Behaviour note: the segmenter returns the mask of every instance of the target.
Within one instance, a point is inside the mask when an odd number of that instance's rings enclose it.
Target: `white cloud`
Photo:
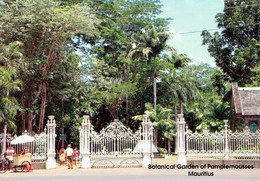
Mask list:
[[[201,57],[197,57],[195,60],[197,61],[195,62],[202,63],[206,63],[206,60],[205,59]]]
[[[181,34],[176,33],[174,36],[174,40],[175,39],[180,42],[183,40],[184,36],[185,35]]]
[[[169,30],[169,34],[173,37],[173,39],[179,42],[182,42],[184,37],[185,37],[184,34],[180,34],[175,32],[176,31],[171,30],[170,32]]]

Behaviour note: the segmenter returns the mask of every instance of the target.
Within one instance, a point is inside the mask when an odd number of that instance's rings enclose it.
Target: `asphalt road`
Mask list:
[[[14,172],[10,171],[5,173],[0,173],[0,181],[190,181],[188,180],[197,181],[237,181],[260,181],[260,169],[248,169],[244,170],[238,169],[214,170],[210,169],[204,170],[199,169],[195,170],[183,169],[159,169],[137,168],[97,168],[85,169],[75,168],[75,166],[73,170],[68,170],[66,166],[59,166],[55,169],[48,170],[44,169],[40,170],[35,170],[31,172]],[[213,173],[215,176],[188,176],[189,171]]]
[[[210,177],[196,177],[184,175],[82,175],[78,176],[74,175],[75,176],[33,176],[11,177],[4,177],[0,178],[1,181],[187,181],[191,180],[194,181],[247,181],[260,181],[260,177],[258,176],[251,176],[225,175],[221,175]]]

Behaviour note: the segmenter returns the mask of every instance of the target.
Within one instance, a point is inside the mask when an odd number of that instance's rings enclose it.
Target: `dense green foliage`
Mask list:
[[[78,62],[69,45],[71,37],[77,33],[82,32],[88,34],[92,34],[95,30],[93,23],[97,23],[92,15],[86,15],[89,10],[88,6],[82,6],[79,4],[72,6],[62,6],[50,0],[40,1],[20,0],[22,1],[12,1],[9,3],[4,3],[0,8],[0,24],[2,27],[0,33],[1,43],[7,45],[13,42],[18,41],[23,44],[23,58],[18,61],[7,62],[4,58],[1,63],[6,66],[11,66],[16,69],[19,77],[24,84],[23,89],[17,97],[23,110],[17,115],[21,122],[19,123],[24,131],[27,128],[31,134],[33,127],[37,128],[39,133],[43,131],[46,105],[54,102],[52,98],[59,98],[61,103],[68,95],[67,86],[73,87],[73,81],[79,76],[76,72],[79,72]],[[15,52],[10,52],[11,56],[20,56]],[[39,120],[37,124],[36,119]]]
[[[208,51],[213,58],[214,56],[216,64],[221,70],[216,72],[211,76],[214,77],[213,86],[216,87],[219,95],[224,96],[224,100],[230,102],[230,92],[224,82],[238,82],[239,86],[243,87],[244,86],[254,87],[260,85],[259,78],[260,73],[259,69],[260,57],[260,28],[259,24],[260,20],[259,2],[256,0],[247,1],[243,0],[230,0],[225,2],[224,12],[217,14],[216,21],[222,33],[216,32],[212,35],[207,31],[202,31],[203,43],[208,45]],[[225,113],[227,103],[222,103],[215,106],[215,110],[210,113],[215,118],[213,119],[218,120],[217,114],[223,111],[222,116],[229,118],[229,122],[233,131],[244,126],[243,120],[235,118],[234,108],[229,109],[229,114]],[[214,123],[214,125],[223,125],[223,121],[218,123]]]
[[[30,133],[43,131],[48,115],[54,115],[57,122],[57,134],[61,136],[62,128],[67,136],[66,142],[78,146],[79,128],[84,114],[89,114],[95,130],[99,131],[110,123],[112,119],[118,119],[135,130],[139,127],[141,122],[138,118],[145,113],[149,113],[149,117],[153,123],[158,147],[164,147],[171,153],[174,141],[176,114],[183,113],[190,129],[200,131],[206,127],[213,131],[223,129],[223,119],[235,120],[230,115],[229,102],[223,102],[223,97],[228,97],[230,89],[229,81],[237,81],[242,85],[258,86],[260,81],[259,70],[259,11],[256,6],[251,6],[257,1],[246,1],[248,6],[243,5],[242,0],[235,0],[225,1],[225,10],[216,17],[218,26],[224,29],[221,34],[216,32],[213,36],[203,31],[204,43],[209,45],[209,53],[216,59],[216,65],[221,69],[213,68],[206,64],[196,65],[191,65],[192,60],[184,54],[178,54],[174,48],[167,45],[170,35],[168,31],[169,19],[158,18],[162,6],[160,0],[104,0],[100,1],[82,0],[73,1],[37,0],[15,0],[6,2],[0,0],[0,126],[7,125],[10,132],[20,133],[26,129]]]
[[[242,0],[232,0],[228,1],[225,1],[225,7],[223,13],[219,13],[216,17],[216,21],[218,25],[222,32],[221,33],[217,32],[212,36],[209,32],[205,31],[202,34],[204,39],[202,44],[207,44],[210,55],[214,57],[216,62],[216,65],[221,68],[224,74],[228,75],[232,81],[238,82],[242,86],[252,83],[258,79],[254,77],[259,75],[258,67],[260,60],[259,56],[260,54],[260,28],[259,24],[260,20],[259,1],[257,0],[252,0],[248,1]],[[259,82],[257,83],[255,82],[254,84],[259,86]]]

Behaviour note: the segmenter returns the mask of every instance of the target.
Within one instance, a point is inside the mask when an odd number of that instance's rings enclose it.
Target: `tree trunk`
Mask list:
[[[128,79],[128,71],[126,66],[123,67],[124,75],[124,81],[127,81]]]
[[[62,103],[62,118],[65,116],[64,111],[65,113],[64,108],[64,99],[60,100],[62,101],[61,105]]]
[[[175,143],[175,154],[179,153],[178,152],[178,129],[176,130]],[[177,124],[178,119],[177,121],[178,118],[178,114],[177,116],[178,113],[177,106],[175,103],[175,121]],[[177,127],[177,126],[175,123],[176,127]]]
[[[29,113],[28,114],[28,132],[31,136],[32,132],[32,119],[33,115],[32,108],[32,103],[30,99],[28,102]]]
[[[153,87],[154,95],[154,107],[155,113],[156,115],[156,111],[157,99],[157,95],[156,88],[157,90],[156,85],[156,72],[155,71],[157,70],[154,69],[154,83]]]
[[[29,96],[28,105],[29,110],[28,115],[28,125],[27,130],[30,135],[32,134],[32,118],[33,114],[32,109],[33,108],[32,103],[32,99],[31,101],[32,95],[32,87],[30,87],[28,91],[28,98]]]
[[[2,147],[3,145],[2,150],[2,156],[6,151],[6,142],[7,130],[7,126],[8,125],[4,124],[4,130],[3,139],[3,143]]]
[[[178,110],[177,109],[176,103],[174,107],[175,111],[175,122],[177,122],[178,111],[177,113]]]
[[[43,130],[43,126],[45,113],[46,101],[46,96],[47,98],[46,91],[47,93],[46,89],[48,88],[46,88],[47,86],[45,81],[43,81],[41,85],[42,89],[41,87],[42,92],[41,99],[41,110],[40,114],[39,123],[38,134],[40,134]]]
[[[132,76],[133,78],[133,83],[137,82],[136,81],[136,69],[135,69]]]
[[[25,115],[23,111],[20,111],[21,117],[22,121],[21,119],[22,127],[22,132],[24,132],[26,128],[25,123],[26,125],[25,121],[26,123],[25,119]],[[21,97],[21,107],[24,108],[25,108],[24,101],[24,92],[23,90]]]
[[[168,154],[171,154],[171,143],[169,139],[168,140]]]

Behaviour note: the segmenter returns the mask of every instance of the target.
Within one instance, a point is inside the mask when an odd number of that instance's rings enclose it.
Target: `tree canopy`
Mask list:
[[[217,24],[220,29],[221,33],[215,32],[213,36],[207,31],[202,31],[203,40],[203,44],[208,44],[208,50],[211,56],[215,58],[216,65],[221,68],[224,74],[228,75],[232,81],[238,82],[241,86],[252,83],[252,77],[254,77],[258,74],[255,70],[259,67],[260,57],[259,59],[260,51],[259,53],[260,43],[260,28],[259,23],[260,19],[259,2],[256,0],[247,1],[243,0],[230,0],[225,2],[224,12],[217,14],[216,19]]]
[[[173,138],[175,131],[176,114],[183,113],[186,121],[190,129],[200,131],[207,127],[213,132],[223,128],[223,119],[232,119],[229,103],[224,101],[230,93],[230,83],[235,81],[244,86],[259,86],[260,81],[259,56],[259,4],[255,1],[233,0],[225,1],[225,10],[215,17],[220,31],[212,35],[206,31],[202,32],[203,44],[208,46],[208,51],[215,59],[217,67],[213,67],[207,64],[193,65],[191,58],[168,45],[168,41],[171,37],[168,30],[169,18],[158,18],[161,11],[162,4],[160,0],[106,0],[99,1],[85,0],[13,0],[11,1],[0,1],[0,125],[6,125],[14,133],[20,133],[27,129],[30,134],[42,132],[46,124],[48,115],[54,115],[57,122],[57,135],[61,134],[62,130],[71,136],[67,141],[77,146],[80,126],[83,114],[89,114],[95,130],[99,131],[110,123],[112,119],[117,118],[127,125],[134,129],[138,129],[140,122],[136,117],[148,112],[157,132],[154,137],[159,141],[157,146],[168,148],[168,152],[172,152]]]

